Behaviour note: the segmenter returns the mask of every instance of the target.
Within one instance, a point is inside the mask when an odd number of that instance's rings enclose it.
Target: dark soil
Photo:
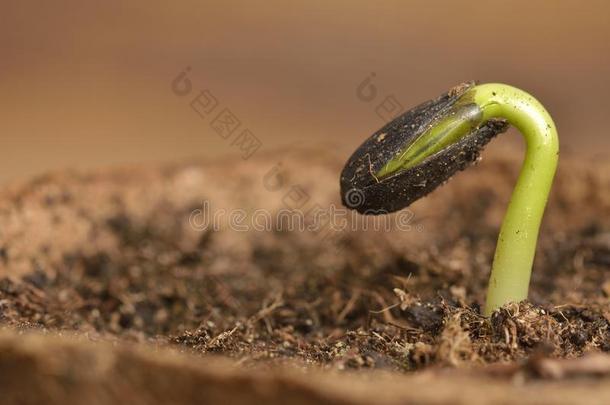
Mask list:
[[[342,161],[341,157],[282,152],[244,162],[182,165],[160,169],[130,169],[90,175],[66,173],[40,178],[26,185],[8,188],[0,198],[0,325],[9,330],[74,332],[94,340],[146,342],[204,355],[212,353],[233,358],[243,365],[288,363],[303,368],[363,369],[372,368],[408,373],[432,366],[466,367],[538,357],[571,358],[591,352],[610,352],[610,180],[608,167],[563,159],[542,230],[529,301],[504,307],[487,320],[480,313],[499,224],[517,173],[519,158],[493,157],[464,173],[412,207],[411,230],[317,232],[202,230],[192,228],[188,217],[207,200],[213,209],[242,208],[251,213],[259,207],[275,212],[295,201],[284,198],[295,184],[309,195],[302,209],[339,203],[338,178]],[[276,160],[282,160],[280,181],[271,188],[266,181]]]

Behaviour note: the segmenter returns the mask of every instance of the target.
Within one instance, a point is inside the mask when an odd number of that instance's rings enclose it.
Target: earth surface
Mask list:
[[[91,172],[59,172],[5,187],[0,196],[0,388],[8,403],[109,403],[128,400],[133,403],[213,403],[221,400],[233,403],[491,403],[610,403],[610,166],[604,163],[583,163],[571,157],[562,158],[541,232],[528,301],[506,305],[487,319],[480,314],[499,226],[518,172],[520,157],[496,152],[404,211],[379,219],[341,212],[338,176],[345,158],[325,150],[297,150],[279,150],[245,160],[195,161],[158,167],[129,167]]]

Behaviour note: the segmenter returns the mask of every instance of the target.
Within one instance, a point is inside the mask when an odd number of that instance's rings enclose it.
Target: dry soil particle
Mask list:
[[[196,228],[191,218],[206,200],[213,209],[242,208],[249,212],[263,207],[273,214],[286,207],[286,195],[295,183],[310,196],[305,206],[339,204],[337,177],[343,158],[320,153],[293,155],[282,167],[283,186],[269,190],[264,180],[271,170],[270,156],[243,162],[197,163],[154,169],[127,169],[94,174],[62,173],[6,189],[0,198],[0,324],[12,330],[68,331],[98,339],[154,343],[201,355],[211,353],[228,356],[248,366],[287,363],[303,368],[374,369],[408,372],[434,366],[462,367],[528,359],[534,356],[569,358],[610,350],[608,276],[610,249],[609,183],[607,166],[562,162],[542,233],[529,302],[507,306],[487,320],[479,315],[498,226],[518,169],[512,159],[495,156],[412,206],[411,230],[336,232],[330,240],[318,232],[289,232],[285,230],[236,232],[224,225],[215,230]]]

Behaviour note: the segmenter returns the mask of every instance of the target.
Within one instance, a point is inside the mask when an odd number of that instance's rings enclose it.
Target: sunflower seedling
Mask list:
[[[557,165],[558,155],[558,139],[555,124],[545,108],[531,95],[514,87],[503,84],[482,84],[466,83],[455,88],[438,98],[415,107],[390,122],[365,141],[354,153],[346,164],[341,175],[341,191],[343,204],[363,214],[389,213],[402,209],[432,191],[456,173],[475,162],[480,152],[491,139],[513,125],[522,133],[526,144],[526,155],[500,230],[489,282],[484,313],[487,317],[496,309],[509,302],[517,302],[527,298],[529,284],[539,229]]]

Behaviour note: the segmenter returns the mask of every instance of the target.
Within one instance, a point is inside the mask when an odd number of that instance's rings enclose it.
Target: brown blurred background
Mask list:
[[[66,167],[92,168],[118,164],[179,160],[186,157],[236,155],[240,153],[210,128],[210,120],[201,118],[191,110],[187,99],[172,94],[170,82],[186,65],[191,67],[190,78],[195,89],[209,88],[222,107],[227,107],[262,141],[264,150],[275,146],[336,145],[347,154],[383,123],[374,108],[391,94],[406,108],[433,97],[464,80],[501,81],[526,89],[545,103],[558,124],[564,154],[582,153],[591,159],[608,159],[607,95],[610,90],[610,2],[604,1],[385,1],[381,2],[357,1],[241,1],[122,2],[114,1],[2,2],[0,13],[0,107],[1,114],[0,183]],[[356,87],[374,71],[377,99],[366,103],[356,96]],[[493,148],[520,147],[520,138],[514,134],[497,141]]]

